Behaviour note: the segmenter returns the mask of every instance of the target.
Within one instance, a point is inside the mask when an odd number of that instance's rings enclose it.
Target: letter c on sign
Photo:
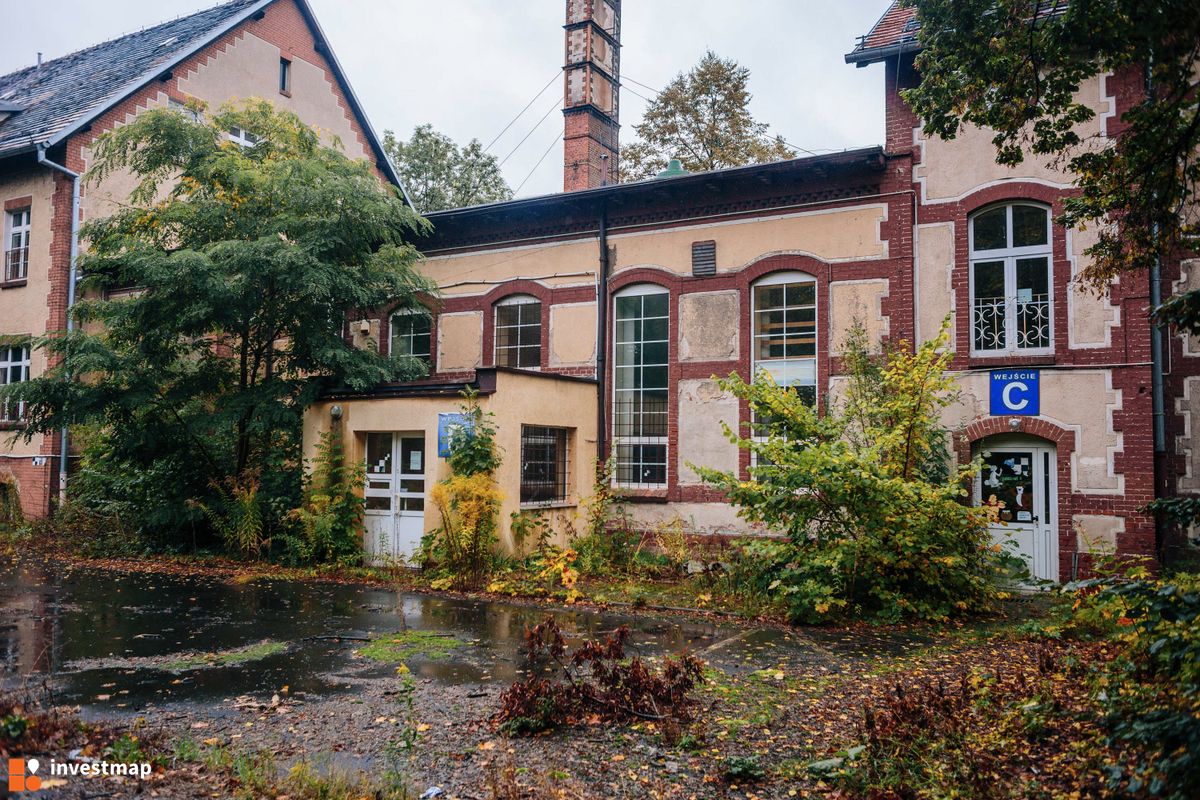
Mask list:
[[[1019,381],[1015,381],[1005,386],[1002,391],[1002,399],[1005,407],[1012,411],[1019,411],[1025,408],[1029,403],[1028,397],[1024,397],[1018,401],[1014,401],[1012,395],[1015,390],[1019,389],[1023,393],[1027,393],[1029,389],[1028,385]]]

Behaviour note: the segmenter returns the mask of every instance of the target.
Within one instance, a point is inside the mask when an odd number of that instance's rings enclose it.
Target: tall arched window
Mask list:
[[[494,364],[498,366],[529,369],[538,369],[541,363],[541,318],[542,304],[537,298],[526,295],[512,295],[501,300],[494,306]]]
[[[816,405],[817,308],[816,283],[814,277],[798,272],[781,272],[769,275],[755,283],[752,290],[753,338],[753,368],[756,375],[760,370],[769,373],[778,385],[791,388],[799,393],[807,402]]]
[[[665,487],[667,483],[669,406],[668,399],[669,329],[669,292],[657,285],[640,285],[621,290],[614,299],[614,390],[613,431],[615,451],[616,483],[623,486],[650,488]]]
[[[970,223],[971,348],[973,353],[987,355],[1016,353],[1031,354],[1052,352],[1052,327],[1053,313],[1050,215],[1047,207],[1025,203],[1011,203],[989,208],[974,215]]]

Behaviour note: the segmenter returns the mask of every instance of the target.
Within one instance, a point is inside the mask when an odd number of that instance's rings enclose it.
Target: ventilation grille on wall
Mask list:
[[[711,276],[716,274],[716,244],[713,240],[692,242],[692,275],[697,276]]]

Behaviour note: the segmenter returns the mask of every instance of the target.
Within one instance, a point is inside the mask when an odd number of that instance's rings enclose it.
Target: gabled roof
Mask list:
[[[917,21],[915,8],[902,6],[897,2],[893,2],[867,34],[859,38],[859,42],[851,52],[845,56],[846,62],[864,66],[903,52],[909,52],[917,50],[917,36],[919,28]]]
[[[55,146],[151,81],[216,40],[277,0],[231,0],[220,5],[139,31],[0,77],[0,102],[20,109],[0,122],[0,158],[46,146]],[[295,1],[314,32],[320,52],[328,60],[341,88],[363,128],[381,170],[394,185],[403,187],[327,43],[306,0]]]

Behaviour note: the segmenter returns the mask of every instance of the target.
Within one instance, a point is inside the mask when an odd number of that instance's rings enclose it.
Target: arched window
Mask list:
[[[541,362],[541,303],[537,298],[526,295],[512,295],[499,301],[494,308],[494,364],[498,366],[529,369],[539,369]]]
[[[393,357],[408,356],[422,361],[428,366],[431,361],[431,317],[428,312],[414,309],[402,309],[392,315],[390,323],[390,352]]]
[[[795,390],[810,404],[816,404],[817,307],[816,282],[813,277],[799,272],[782,272],[769,275],[755,283],[752,288],[753,346],[752,353],[754,374],[762,371],[770,374],[777,384]]]
[[[667,483],[668,437],[669,292],[657,285],[639,285],[624,289],[616,295],[613,327],[614,347],[614,388],[613,431],[615,450],[616,484],[624,486],[650,488],[665,487]]]
[[[971,348],[973,353],[990,355],[1014,353],[1052,353],[1052,327],[1053,313],[1050,216],[1047,207],[1025,203],[1010,203],[989,208],[974,215],[970,223]]]

